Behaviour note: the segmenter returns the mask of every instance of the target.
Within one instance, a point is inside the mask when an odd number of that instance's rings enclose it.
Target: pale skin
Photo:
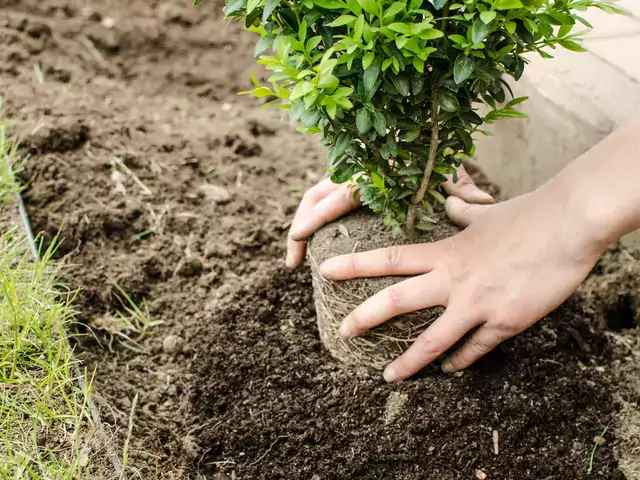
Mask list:
[[[470,331],[474,330],[462,346],[445,359],[441,368],[448,373],[466,368],[505,340],[525,330],[557,307],[577,289],[608,246],[622,236],[640,228],[640,120],[621,128],[569,165],[550,181],[531,193],[497,204],[487,194],[476,187],[465,171],[459,171],[460,181],[455,184],[450,180],[445,186],[450,195],[445,205],[449,218],[466,229],[453,237],[436,243],[411,245],[335,257],[320,265],[320,272],[326,279],[336,281],[358,278],[397,275],[412,276],[366,300],[344,319],[339,333],[345,338],[355,337],[400,314],[439,305],[445,307],[445,312],[425,330],[406,352],[385,368],[384,379],[393,382],[406,379],[439,357]],[[306,247],[304,240],[320,227],[359,206],[346,186],[323,181],[306,193],[293,220],[287,246],[287,265],[293,269],[303,261]]]

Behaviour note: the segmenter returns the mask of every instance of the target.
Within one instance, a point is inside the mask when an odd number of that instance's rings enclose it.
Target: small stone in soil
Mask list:
[[[486,473],[485,473],[481,470],[476,470],[475,475],[476,475],[476,479],[481,480],[485,480],[487,477]]]
[[[403,393],[397,392],[392,392],[387,399],[385,410],[384,421],[387,425],[391,423],[399,416],[402,411],[404,406],[408,399],[408,395]]]
[[[163,351],[170,354],[179,352],[182,348],[183,340],[180,336],[174,335],[169,335],[164,338],[162,345]]]
[[[203,270],[203,264],[201,260],[197,258],[192,258],[187,260],[180,268],[178,272],[181,275],[187,277],[192,277],[197,276],[201,274]]]

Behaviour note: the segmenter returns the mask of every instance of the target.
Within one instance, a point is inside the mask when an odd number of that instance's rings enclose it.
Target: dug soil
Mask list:
[[[34,228],[48,243],[60,231],[65,240],[58,252],[76,266],[67,281],[78,288],[78,354],[96,374],[94,388],[105,424],[114,432],[112,450],[120,454],[130,418],[134,421],[127,471],[129,478],[286,479],[477,479],[623,479],[613,452],[612,428],[596,445],[593,440],[614,420],[620,402],[614,369],[632,347],[619,347],[605,331],[604,316],[582,298],[574,298],[526,333],[509,341],[464,374],[449,377],[432,371],[399,385],[386,385],[378,372],[341,367],[322,347],[317,332],[309,268],[291,272],[283,268],[284,242],[289,220],[305,188],[318,181],[325,159],[316,139],[301,136],[271,111],[258,109],[253,101],[237,99],[234,92],[248,88],[248,72],[253,64],[251,35],[219,19],[220,4],[204,1],[197,9],[186,0],[0,0],[0,87],[9,121],[32,157],[24,179],[33,179],[25,197]],[[161,324],[146,330],[124,329],[118,313],[126,316],[116,284]]]

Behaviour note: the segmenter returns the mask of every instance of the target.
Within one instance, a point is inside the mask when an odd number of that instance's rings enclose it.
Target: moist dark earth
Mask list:
[[[287,225],[304,190],[322,176],[324,155],[315,138],[300,135],[276,114],[234,94],[249,87],[248,74],[253,64],[251,34],[220,19],[220,2],[158,1],[0,0],[0,92],[5,102],[5,116],[31,159],[22,177],[31,182],[24,196],[35,231],[48,243],[59,233],[64,240],[57,254],[76,266],[66,277],[71,287],[82,289],[78,297],[77,353],[96,376],[94,388],[105,424],[114,435],[114,450],[120,453],[134,397],[138,396],[128,472],[129,478],[199,479],[474,479],[486,474],[488,479],[624,479],[612,452],[616,437],[608,432],[594,454],[592,473],[587,473],[595,438],[612,422],[619,407],[614,369],[626,354],[605,333],[604,310],[591,306],[593,298],[608,298],[608,305],[618,305],[619,288],[603,295],[576,296],[525,334],[509,341],[464,374],[448,377],[432,370],[398,386],[385,384],[378,372],[343,367],[324,350],[318,338],[308,266],[292,272],[282,266]],[[125,342],[113,337],[115,316],[123,310],[115,283],[162,324]]]

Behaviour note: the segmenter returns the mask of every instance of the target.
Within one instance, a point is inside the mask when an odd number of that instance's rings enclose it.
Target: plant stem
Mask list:
[[[435,165],[439,143],[439,125],[437,119],[438,115],[437,92],[437,82],[433,79],[431,89],[431,136],[428,160],[423,175],[422,181],[418,190],[414,195],[412,199],[412,203],[409,208],[406,223],[406,233],[411,239],[415,233],[415,223],[418,212],[422,207],[421,204],[426,194],[428,187]]]

